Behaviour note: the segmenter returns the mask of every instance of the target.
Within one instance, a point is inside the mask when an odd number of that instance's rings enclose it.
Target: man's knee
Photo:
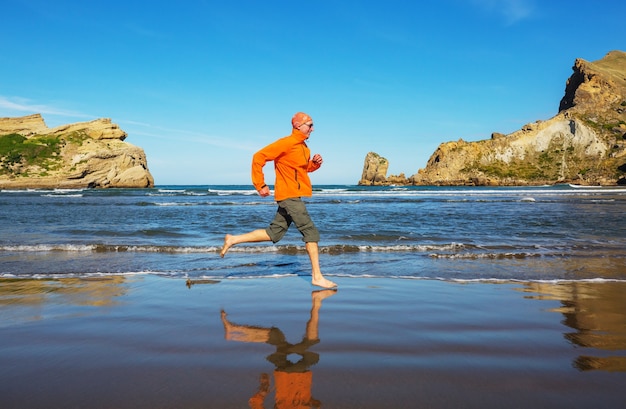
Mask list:
[[[268,226],[265,230],[268,235],[273,243],[276,243],[280,241],[284,236],[287,230],[279,226],[271,224],[272,225]]]
[[[311,220],[310,223],[308,223],[301,228],[299,230],[303,236],[302,239],[304,243],[312,242],[316,243],[320,241],[320,235],[318,230]]]

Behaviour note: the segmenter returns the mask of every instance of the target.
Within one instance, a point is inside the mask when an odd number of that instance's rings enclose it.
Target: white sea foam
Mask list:
[[[587,194],[611,194],[626,195],[626,187],[600,187],[580,189],[563,187],[551,187],[486,189],[478,188],[439,189],[425,188],[394,188],[382,190],[352,189],[323,189],[315,191],[314,195],[356,196],[379,197],[444,197],[449,196],[472,197],[480,197],[487,196],[496,197],[519,196],[526,197],[547,196],[565,196]]]
[[[17,274],[10,272],[0,272],[0,279],[50,279],[54,280],[71,278],[88,279],[101,279],[109,277],[122,277],[155,276],[170,279],[178,279],[223,281],[279,279],[299,277],[304,275],[287,270],[281,272],[265,273],[207,274],[192,275],[187,272],[183,272],[152,270],[137,270],[124,272],[57,272],[51,273]],[[422,275],[383,275],[364,272],[356,274],[337,272],[339,273],[325,272],[325,277],[334,278],[364,280],[374,279],[381,280],[438,281],[459,284],[522,284],[535,283],[557,285],[561,285],[581,283],[595,284],[599,285],[613,283],[626,283],[626,279],[608,278],[597,277],[593,278],[569,279],[508,278],[489,277],[479,278],[465,278]],[[303,277],[309,277],[306,273]]]
[[[59,193],[67,193],[80,192],[86,190],[81,188],[71,189],[56,188],[55,187],[54,192]]]
[[[55,193],[50,193],[48,194],[44,194],[40,196],[45,197],[64,198],[70,198],[72,197],[77,198],[85,196],[82,194],[75,194]]]
[[[158,192],[163,193],[184,193],[187,191],[184,189],[158,189]]]
[[[156,206],[171,207],[180,207],[191,206],[195,206],[199,205],[199,203],[185,202],[153,202],[155,203],[151,203]]]
[[[253,195],[257,194],[257,191],[253,189],[236,189],[232,190],[228,189],[208,189],[208,192],[212,194],[217,194],[218,196],[241,195]]]
[[[79,245],[69,244],[42,244],[38,245],[4,245],[0,246],[0,251],[15,252],[51,252],[55,251],[76,252],[88,252],[93,251],[97,248],[95,245],[89,245],[83,244]]]

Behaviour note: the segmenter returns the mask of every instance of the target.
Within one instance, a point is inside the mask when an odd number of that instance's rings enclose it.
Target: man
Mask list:
[[[282,239],[292,222],[294,223],[302,235],[306,250],[310,259],[312,270],[312,284],[324,288],[333,288],[338,285],[322,276],[319,264],[319,251],[318,244],[320,237],[319,233],[311,219],[301,197],[312,197],[312,186],[308,173],[319,169],[323,161],[319,153],[310,158],[310,151],[305,142],[309,138],[314,126],[312,119],[307,113],[299,112],[292,117],[292,131],[291,135],[284,137],[265,147],[253,155],[252,166],[252,182],[261,197],[266,197],[270,195],[270,190],[265,181],[262,169],[269,160],[274,162],[276,178],[274,196],[279,206],[275,218],[266,229],[259,229],[240,235],[234,235],[226,234],[220,256],[223,257],[233,245],[241,243],[269,241],[275,243]]]

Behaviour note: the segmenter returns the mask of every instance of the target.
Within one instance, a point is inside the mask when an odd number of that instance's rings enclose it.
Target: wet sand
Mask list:
[[[316,291],[305,277],[188,282],[151,276],[139,276],[123,278],[0,281],[0,408],[275,408],[392,408],[621,408],[626,396],[626,283],[459,283],[428,280],[337,278],[338,292]]]

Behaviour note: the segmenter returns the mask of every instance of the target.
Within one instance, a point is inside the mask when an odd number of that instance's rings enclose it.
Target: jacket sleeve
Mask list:
[[[260,190],[266,183],[264,177],[263,168],[268,161],[272,161],[285,152],[285,151],[288,146],[284,137],[263,148],[253,155],[251,170],[252,183],[256,190]]]
[[[315,163],[311,160],[309,160],[307,170],[307,172],[313,172],[317,170],[322,166]]]

